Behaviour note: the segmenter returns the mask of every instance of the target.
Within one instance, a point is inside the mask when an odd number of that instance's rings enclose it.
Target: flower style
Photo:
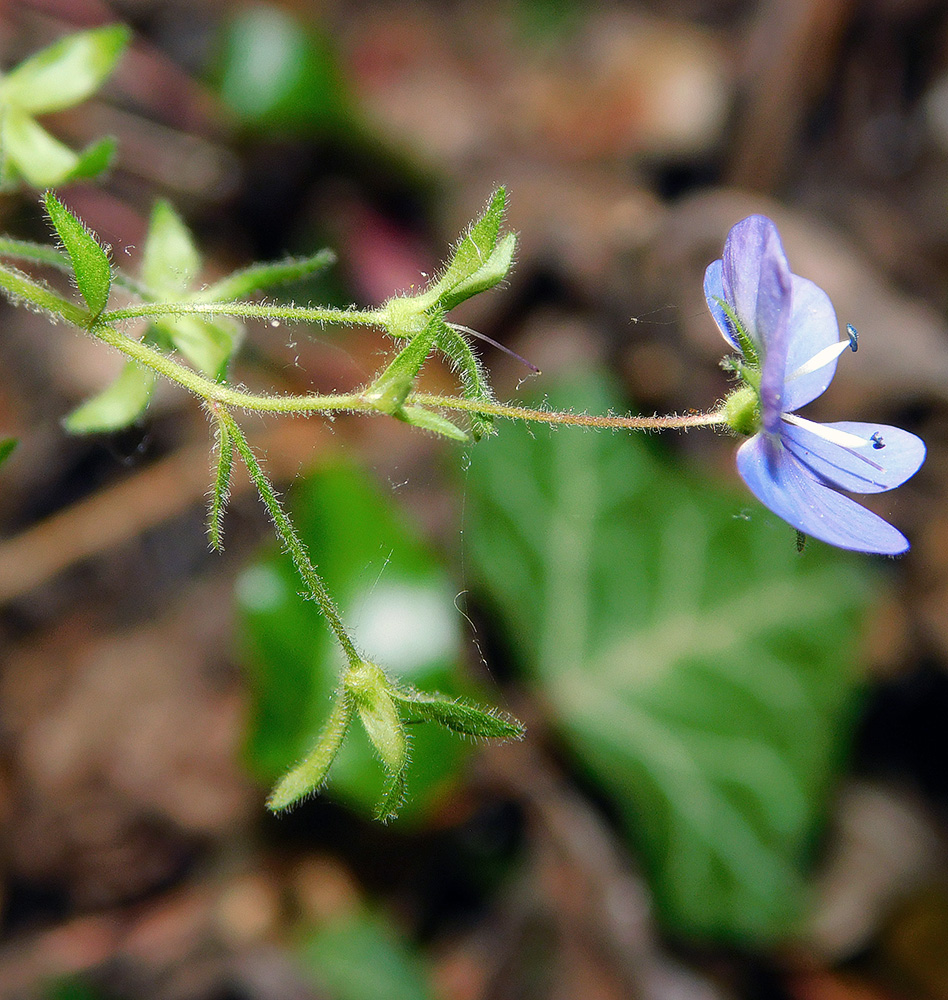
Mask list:
[[[705,272],[704,289],[709,308],[725,339],[742,355],[734,364],[745,383],[725,402],[725,414],[731,427],[750,436],[737,453],[737,469],[749,488],[765,506],[803,533],[847,550],[893,555],[907,551],[909,543],[897,529],[839,491],[869,494],[886,491],[902,484],[918,470],[925,458],[925,445],[919,437],[893,426],[858,422],[814,423],[795,412],[825,392],[835,373],[838,357],[848,348],[857,349],[856,335],[850,326],[848,338],[840,341],[836,316],[828,296],[811,281],[791,273],[775,223],[757,214],[737,223],[728,234],[722,260],[714,261]]]

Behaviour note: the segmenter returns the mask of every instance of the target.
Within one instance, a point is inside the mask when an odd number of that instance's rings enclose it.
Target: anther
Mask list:
[[[846,329],[849,340],[849,345],[854,354],[858,349],[858,333],[855,327],[851,324],[847,323]]]
[[[885,447],[885,444],[880,432],[876,431],[871,435],[870,440],[872,443],[874,449],[879,450]]]

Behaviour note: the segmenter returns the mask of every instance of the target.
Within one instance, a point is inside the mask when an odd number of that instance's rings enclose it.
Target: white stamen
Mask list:
[[[782,413],[782,418],[785,422],[798,426],[821,438],[839,446],[879,471],[883,471],[883,467],[864,455],[858,453],[853,450],[869,447],[876,447],[872,438],[864,438],[836,428],[808,420],[794,413]]]
[[[828,441],[848,449],[870,446],[872,443],[870,439],[863,438],[856,435],[803,418],[794,413],[783,413],[782,417],[784,421],[803,428]]]
[[[849,339],[838,342],[823,349],[802,365],[784,380],[788,382],[821,369],[835,360],[846,350],[852,346]]]

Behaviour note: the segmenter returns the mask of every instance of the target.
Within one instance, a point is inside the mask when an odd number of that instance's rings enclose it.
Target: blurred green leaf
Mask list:
[[[224,301],[247,297],[256,292],[280,285],[297,282],[317,274],[334,263],[336,258],[332,250],[324,249],[306,257],[289,258],[279,261],[255,264],[234,272],[193,296],[197,301]]]
[[[467,482],[467,540],[472,568],[504,623],[511,645],[534,677],[577,757],[613,798],[651,873],[653,888],[667,923],[688,934],[755,942],[789,934],[800,914],[809,849],[823,815],[827,790],[846,744],[856,685],[853,670],[854,646],[867,605],[866,563],[816,543],[798,555],[791,531],[748,496],[698,481],[656,458],[643,440],[617,434],[511,427],[474,450]],[[614,400],[598,385],[576,385],[567,404],[604,412]]]
[[[304,26],[289,14],[274,6],[260,4],[237,12],[224,31],[216,77],[221,98],[244,127],[279,130],[297,134],[321,134],[335,130],[350,120],[352,105],[330,38],[311,25]]]
[[[157,296],[171,298],[182,296],[196,280],[201,268],[201,258],[190,231],[169,201],[161,199],[154,204],[151,214],[142,259],[142,279]]]
[[[0,102],[32,115],[61,110],[81,102],[91,96],[111,73],[128,44],[130,33],[125,26],[113,25],[69,35],[32,56],[10,71],[0,82]]]
[[[301,949],[304,965],[332,1000],[433,1000],[433,993],[418,957],[398,936],[389,923],[364,911],[357,911],[326,924],[309,934]]]
[[[18,440],[14,438],[6,437],[0,439],[0,467],[5,463],[17,446]]]
[[[190,301],[202,298],[202,293],[191,292],[201,270],[201,257],[189,229],[171,204],[160,199],[153,207],[143,254],[142,275],[149,298]],[[207,318],[190,315],[175,317],[170,316],[154,320],[150,326],[150,337],[162,349],[179,351],[195,368],[213,378],[223,378],[230,361],[240,344],[243,333],[242,325],[229,317]]]
[[[32,118],[12,108],[0,117],[0,143],[2,147],[4,174],[4,184],[21,176],[32,186],[43,187],[58,185],[68,179],[79,162],[79,155],[54,138]]]
[[[454,589],[430,553],[406,526],[394,503],[382,495],[357,469],[341,463],[325,467],[297,481],[288,502],[298,529],[364,654],[394,678],[414,687],[461,694],[453,669],[458,650],[460,617],[454,606]],[[253,689],[253,713],[247,744],[249,763],[262,781],[274,781],[311,749],[328,717],[344,664],[315,604],[299,597],[300,584],[290,560],[283,554],[266,557],[245,571],[238,583],[238,600]],[[452,734],[434,725],[412,726],[411,769],[406,817],[419,817],[453,778],[467,749]],[[384,774],[361,725],[353,725],[334,763],[328,792],[371,815],[381,796]]]
[[[64,418],[63,423],[66,430],[74,434],[106,433],[122,429],[133,423],[142,416],[150,400],[155,380],[154,372],[131,361],[126,364],[118,377],[104,390],[81,405]]]
[[[83,298],[95,317],[102,312],[108,301],[112,278],[111,265],[107,254],[94,235],[52,192],[47,191],[44,198],[46,211],[69,257],[73,267],[76,283]]]

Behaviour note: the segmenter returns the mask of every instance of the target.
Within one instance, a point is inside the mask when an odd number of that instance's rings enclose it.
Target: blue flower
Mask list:
[[[849,347],[856,351],[855,331],[840,341],[836,315],[827,294],[810,281],[791,273],[775,224],[767,218],[755,214],[736,224],[727,236],[723,257],[708,266],[703,285],[709,308],[724,337],[742,356],[734,364],[746,383],[724,404],[730,425],[752,436],[737,451],[737,468],[745,483],[764,505],[801,532],[847,550],[894,555],[906,551],[910,544],[897,529],[838,490],[866,494],[886,491],[902,484],[918,470],[925,458],[925,443],[913,434],[891,426],[857,422],[816,423],[799,416],[796,411],[825,392],[835,373],[838,357]]]

